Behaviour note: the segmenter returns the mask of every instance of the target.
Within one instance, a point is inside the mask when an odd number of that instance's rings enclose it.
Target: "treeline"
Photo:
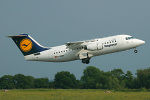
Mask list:
[[[49,88],[50,85],[48,84],[50,83],[48,78],[35,78],[31,76],[26,76],[22,74],[17,74],[14,76],[8,75],[4,75],[4,76],[0,78],[0,89],[24,89],[39,88]]]
[[[55,75],[54,81],[50,82],[48,78],[35,78],[31,76],[26,76],[22,74],[17,74],[13,76],[11,75],[4,75],[4,76],[0,78],[0,89],[27,89],[42,88],[46,88],[65,89],[142,89],[140,88],[150,89],[150,68],[137,70],[136,76],[133,76],[133,75],[130,70],[125,73],[121,70],[123,69],[113,69],[115,70],[105,72],[100,70],[97,68],[92,66],[88,66],[83,72],[83,75],[80,80],[77,80],[75,76],[69,72],[67,71],[63,71],[59,72],[56,74]]]

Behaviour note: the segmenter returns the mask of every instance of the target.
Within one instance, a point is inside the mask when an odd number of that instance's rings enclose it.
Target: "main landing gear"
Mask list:
[[[84,58],[86,59],[82,59],[82,63],[89,64],[90,62],[90,58]]]

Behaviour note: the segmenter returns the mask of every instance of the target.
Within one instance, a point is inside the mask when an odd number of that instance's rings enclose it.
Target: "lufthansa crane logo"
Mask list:
[[[20,43],[20,47],[22,51],[27,52],[31,50],[32,49],[32,45],[33,45],[31,40],[26,38],[27,39],[23,39]]]

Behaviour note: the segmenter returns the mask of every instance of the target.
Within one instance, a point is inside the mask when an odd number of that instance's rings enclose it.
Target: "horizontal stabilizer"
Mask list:
[[[26,37],[28,35],[15,35],[11,36],[7,36],[7,37],[14,38]]]

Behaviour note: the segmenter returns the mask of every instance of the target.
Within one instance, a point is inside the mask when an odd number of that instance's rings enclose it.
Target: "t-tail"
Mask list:
[[[21,35],[7,36],[9,37],[13,39],[13,40],[16,44],[24,56],[25,56],[38,53],[49,49],[49,48],[44,47],[42,46],[37,42],[30,36],[27,34],[19,34]]]

